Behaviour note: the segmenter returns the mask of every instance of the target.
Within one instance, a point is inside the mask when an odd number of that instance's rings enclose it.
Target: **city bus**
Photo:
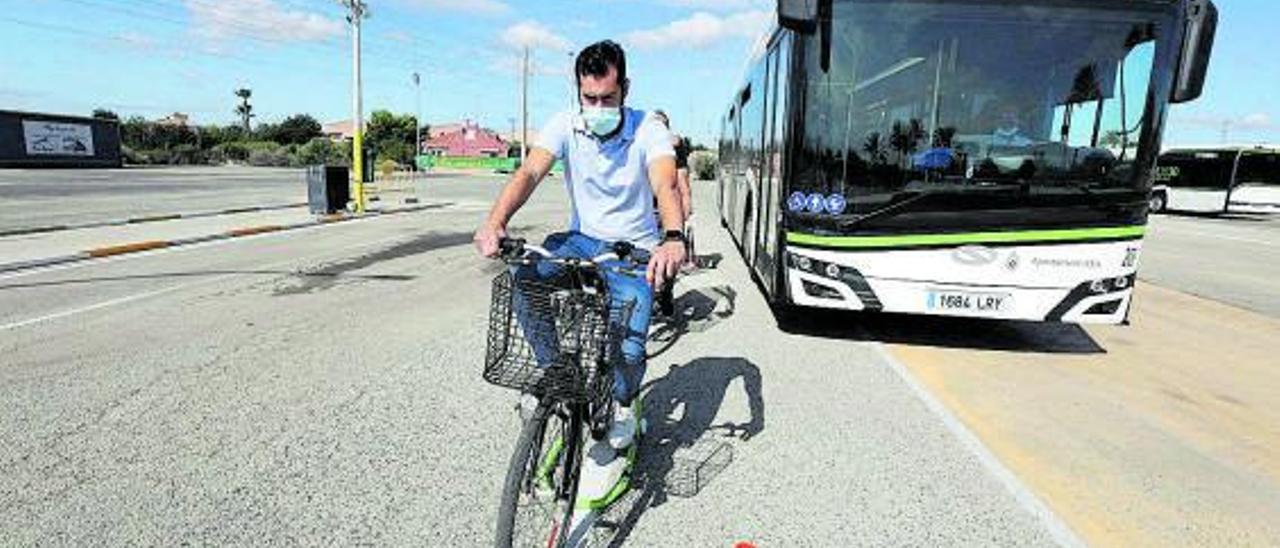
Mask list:
[[[717,211],[751,273],[782,320],[801,307],[1077,323],[1122,323],[1127,318],[1148,212],[1151,180],[1168,105],[1195,100],[1201,93],[1217,23],[1217,10],[1209,0],[780,0],[772,29],[759,41],[721,119]]]
[[[1221,146],[1170,149],[1159,156],[1149,207],[1152,212],[1171,211],[1210,213],[1244,212],[1249,213],[1280,212],[1280,146]]]

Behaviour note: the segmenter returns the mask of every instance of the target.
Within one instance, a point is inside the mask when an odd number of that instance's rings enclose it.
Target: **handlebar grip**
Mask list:
[[[504,237],[499,240],[499,245],[500,253],[505,256],[513,256],[521,253],[524,249],[526,242],[526,240],[518,238],[508,238]]]
[[[612,250],[620,259],[625,260],[629,259],[635,250],[634,244],[626,241],[618,241],[613,244]]]

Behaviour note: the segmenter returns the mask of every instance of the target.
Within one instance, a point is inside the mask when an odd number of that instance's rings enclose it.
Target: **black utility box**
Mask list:
[[[313,214],[329,214],[344,210],[350,198],[349,180],[349,168],[345,166],[308,166],[306,174],[306,178],[308,190],[308,202],[310,210]]]

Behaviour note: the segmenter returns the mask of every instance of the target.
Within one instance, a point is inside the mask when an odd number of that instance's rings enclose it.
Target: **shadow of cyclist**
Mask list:
[[[602,517],[600,525],[610,531],[608,538],[591,545],[621,546],[646,510],[666,504],[668,496],[693,497],[732,461],[733,445],[728,440],[748,441],[764,430],[765,415],[761,376],[758,367],[743,358],[700,358],[682,366],[673,365],[666,375],[649,382],[643,397],[643,415],[648,424],[648,431],[640,440],[639,454],[632,478],[633,491],[616,503]],[[751,417],[746,422],[714,424],[729,388],[740,377]]]
[[[668,317],[655,315],[653,322],[655,328],[649,337],[650,347],[646,358],[652,359],[666,352],[682,337],[689,332],[704,332],[735,313],[737,292],[731,286],[717,286],[687,291],[674,300],[674,313]]]

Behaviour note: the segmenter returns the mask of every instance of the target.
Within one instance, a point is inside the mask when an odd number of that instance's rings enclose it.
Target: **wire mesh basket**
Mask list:
[[[609,397],[612,380],[609,365],[620,359],[620,340],[632,306],[611,306],[606,292],[589,292],[582,289],[567,276],[544,280],[523,278],[507,270],[493,280],[489,327],[483,378],[492,384],[531,393],[539,397],[576,403],[599,402]]]

